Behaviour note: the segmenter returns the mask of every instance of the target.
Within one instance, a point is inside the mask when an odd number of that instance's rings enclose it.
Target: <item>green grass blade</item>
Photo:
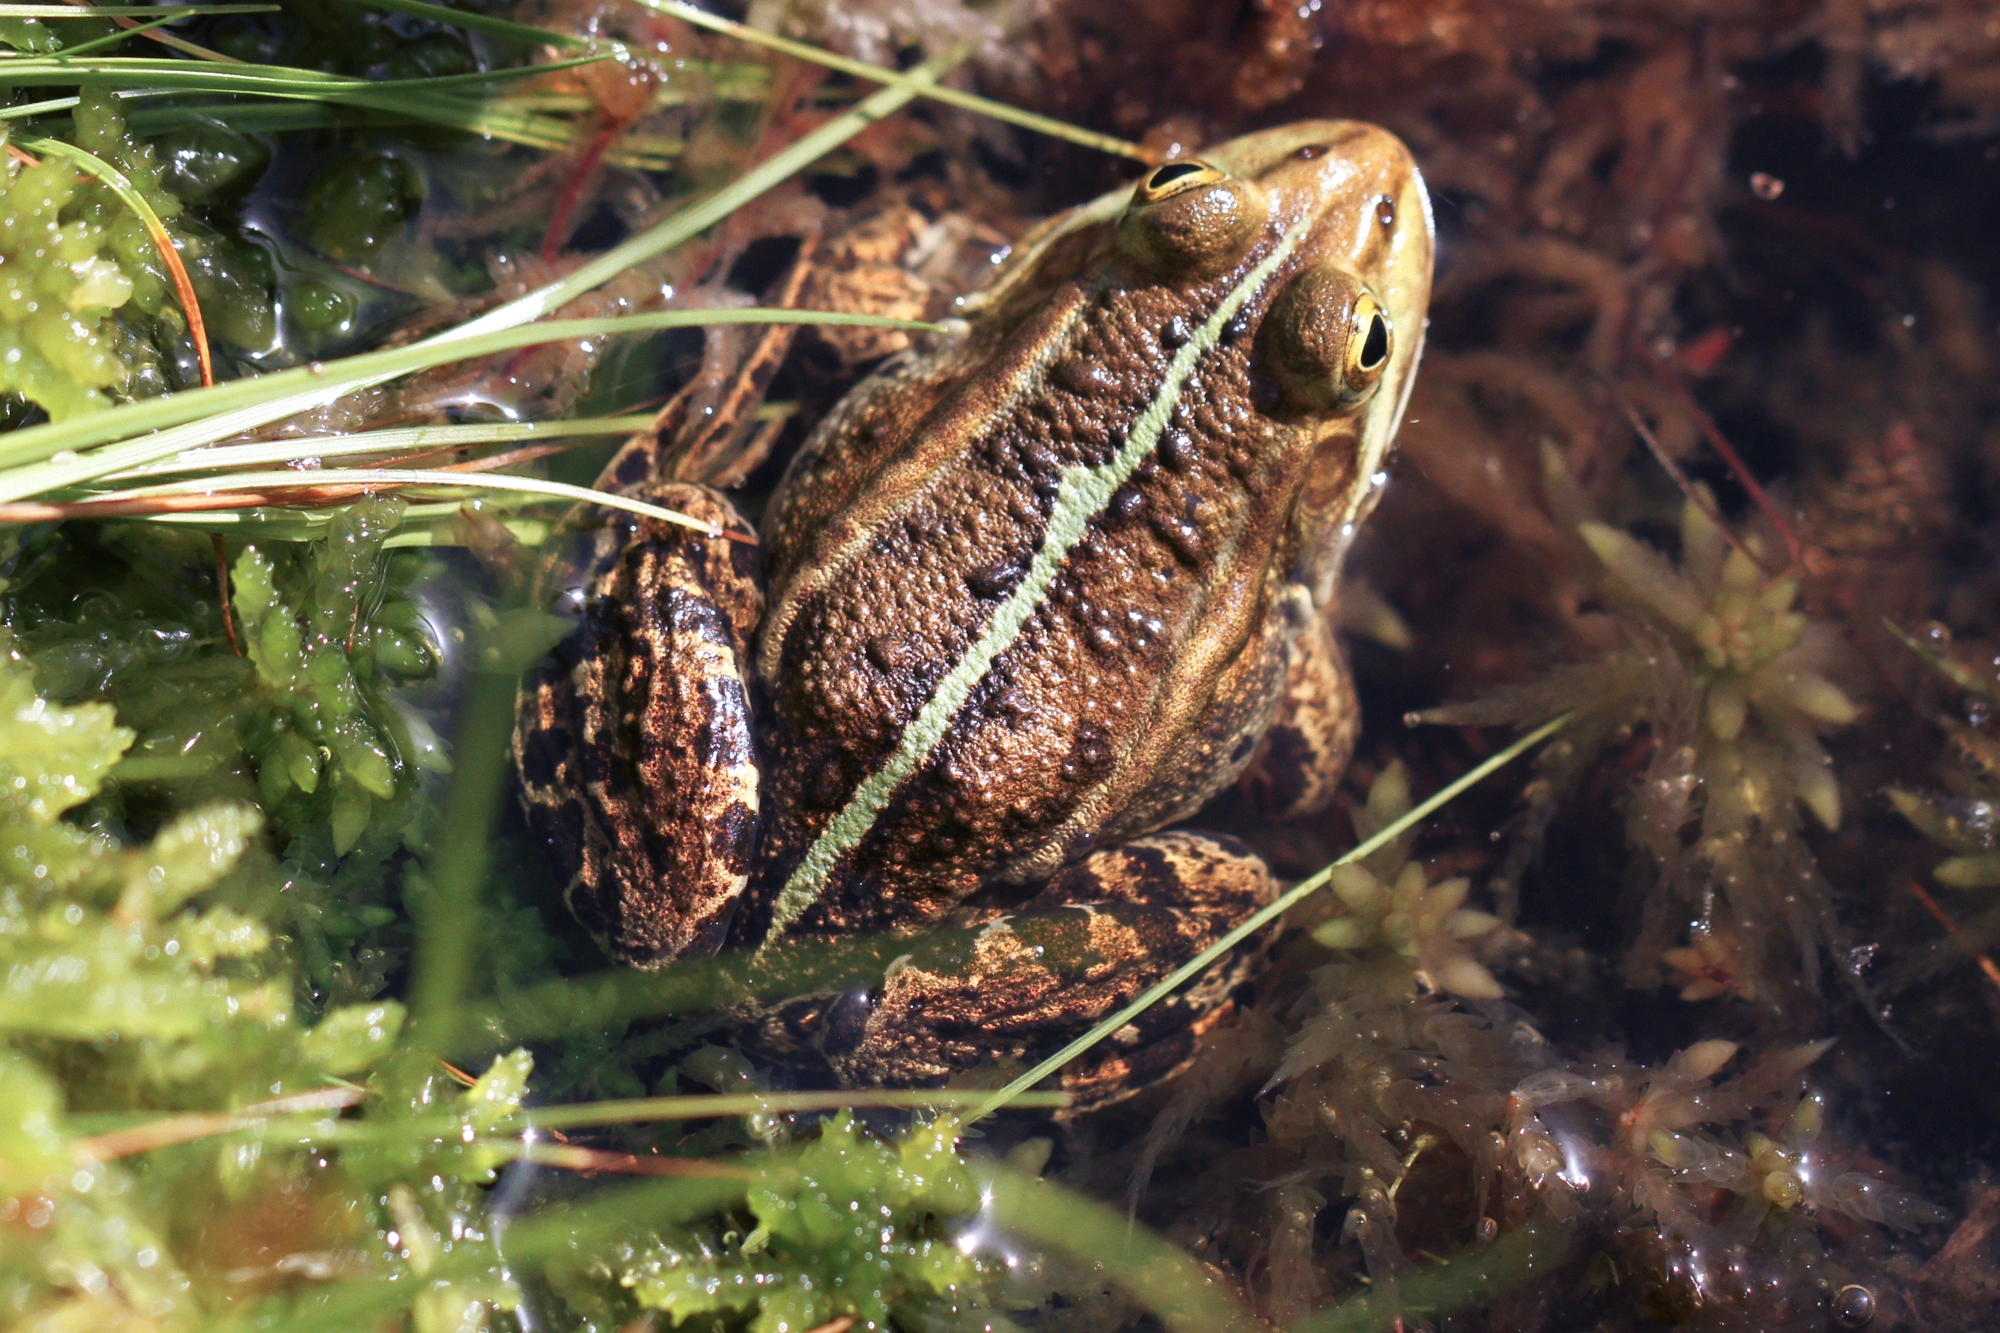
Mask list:
[[[65,97],[24,104],[20,106],[0,108],[0,122],[33,118],[59,111],[71,109],[78,105],[80,99],[76,97]]]
[[[472,970],[483,911],[481,901],[493,848],[493,827],[508,785],[508,759],[519,665],[497,659],[489,645],[473,657],[480,664],[466,687],[452,748],[453,777],[445,796],[437,839],[424,859],[429,872],[429,889],[411,904],[417,934],[412,954],[409,988],[412,1040],[420,1047],[428,1046],[434,1033],[449,1032]]]
[[[172,19],[201,15],[277,12],[282,7],[275,4],[240,4],[118,5],[114,8],[84,7],[58,3],[0,3],[0,18],[48,19],[93,19],[128,18],[164,15]]]
[[[260,443],[189,450],[176,457],[109,476],[107,482],[198,472],[210,472],[270,465],[294,465],[308,460],[358,455],[451,449],[488,444],[516,444],[539,440],[634,434],[647,428],[654,418],[650,413],[621,416],[565,419],[537,422],[505,422],[389,428],[348,434],[300,437]]]
[[[475,473],[412,469],[289,469],[189,481],[117,491],[85,499],[127,499],[309,487],[421,488],[508,491],[531,495],[546,500],[591,504],[633,513],[719,537],[719,532],[708,522],[627,496],[559,482],[501,473]],[[279,501],[263,500],[260,507],[282,507]]]
[[[228,65],[122,57],[73,60],[66,57],[35,57],[5,62],[10,85],[29,86],[57,85],[106,87],[128,97],[203,92],[330,104],[439,125],[541,149],[563,148],[573,141],[577,130],[573,122],[507,105],[504,100],[477,95],[490,87],[611,57],[592,54],[575,60],[430,79],[372,82],[286,66],[250,65],[235,61]]]
[[[164,223],[144,196],[118,168],[84,149],[60,140],[43,138],[23,142],[18,146],[25,151],[64,159],[99,180],[114,192],[125,205],[138,215],[156,244],[172,244]]]
[[[934,325],[833,312],[747,308],[738,310],[671,311],[587,320],[555,320],[527,326],[507,325],[473,336],[422,342],[128,404],[61,422],[32,426],[0,437],[0,504],[79,484],[165,458],[334,401],[350,392],[434,366],[543,343],[710,325],[777,323],[859,325],[935,330]],[[59,453],[89,449],[91,454],[57,459]]]
[[[644,1018],[710,1012],[748,1000],[768,1000],[841,991],[879,981],[885,967],[912,947],[908,936],[873,934],[836,941],[796,941],[782,947],[756,966],[747,950],[680,962],[652,971],[617,968],[537,985],[467,1003],[459,1015],[456,1038],[447,1049],[465,1058],[518,1044],[537,1042]],[[957,932],[969,942],[973,931]]]
[[[1991,699],[2000,688],[1994,681],[1984,678],[1957,661],[1944,648],[1924,642],[1905,631],[1888,617],[1882,617],[1882,624],[1895,639],[1959,688],[1976,695]]]
[[[1461,1253],[1379,1283],[1370,1290],[1307,1317],[1293,1327],[1292,1333],[1386,1333],[1418,1323],[1428,1327],[1436,1315],[1488,1301],[1494,1296],[1521,1285],[1559,1265],[1569,1253],[1575,1235],[1566,1227],[1545,1223],[1516,1230],[1486,1246]]]
[[[21,58],[5,62],[8,86],[83,86],[108,88],[124,93],[145,90],[268,96],[336,101],[347,99],[421,99],[434,94],[481,94],[504,85],[613,58],[607,53],[530,66],[514,66],[434,78],[371,81],[291,66],[235,63],[226,66],[146,57],[101,57],[78,61],[65,55]]]
[[[1132,1223],[1124,1213],[1053,1183],[998,1169],[982,1179],[983,1194],[995,1224],[1048,1250],[1066,1255],[1087,1268],[1097,1267],[1125,1293],[1176,1333],[1263,1333],[1265,1327],[1229,1293],[1226,1287],[1185,1253],[1149,1229]]]
[[[746,1180],[714,1178],[672,1178],[605,1191],[580,1202],[557,1203],[534,1215],[506,1223],[496,1245],[510,1265],[522,1267],[598,1250],[606,1253],[648,1228],[668,1229],[731,1207],[745,1196]],[[412,1280],[373,1279],[302,1285],[250,1303],[241,1312],[215,1316],[208,1326],[217,1333],[325,1333],[333,1329],[368,1330],[406,1326],[401,1315],[413,1301]],[[488,1279],[494,1252],[469,1241],[454,1245],[427,1270],[423,1280],[429,1283]]]
[[[574,48],[591,46],[590,40],[570,34],[514,22],[418,0],[358,0],[372,7],[528,44],[550,44]]]
[[[723,188],[590,261],[563,278],[434,337],[433,341],[460,339],[537,320],[631,268],[701,233],[914,99],[963,58],[960,50],[929,60],[840,115],[788,145]]]
[[[1566,726],[1572,716],[1566,713],[1522,737],[1413,808],[1399,820],[1353,848],[1267,905],[1204,951],[1098,1025],[991,1096],[967,1118],[969,1124],[1008,1105],[1017,1095],[1058,1071],[1206,969],[1221,956],[1327,884],[1335,868],[1363,859],[1395,839],[1469,788]]]
[[[730,21],[678,0],[636,0],[645,7],[680,18],[691,25],[724,34],[848,74],[875,81],[892,82],[902,77],[898,72]],[[1157,155],[1139,145],[974,94],[939,85],[924,91],[925,98],[1111,154],[1151,163]]]
[[[68,422],[43,424],[12,433],[0,448],[0,468],[26,460],[46,459],[61,451],[90,448],[152,429],[163,434],[119,450],[104,450],[99,462],[72,464],[65,474],[22,491],[20,481],[0,471],[0,503],[159,459],[325,405],[343,395],[421,367],[414,364],[400,370],[372,370],[338,383],[326,383],[326,371],[292,371],[195,392],[222,395],[292,375],[278,393],[244,392],[240,399],[204,398],[193,412],[185,407],[195,393],[122,406]],[[457,356],[476,355],[465,344],[537,320],[634,266],[697,235],[870,126],[898,110],[963,57],[957,51],[926,62],[894,86],[879,91],[777,153],[714,194],[682,210],[558,280],[462,325],[395,352],[425,354],[449,343]],[[745,312],[707,312],[708,322],[723,323]],[[349,369],[363,358],[347,358]],[[101,459],[119,455],[103,467]]]
[[[172,15],[118,30],[104,36],[65,48],[62,53],[64,57],[69,58],[116,46],[131,38],[137,37],[161,28],[192,11],[184,10],[181,15]]]
[[[756,1115],[807,1114],[853,1108],[922,1109],[957,1109],[974,1104],[985,1092],[978,1089],[859,1089],[830,1091],[678,1096],[599,1101],[532,1109],[523,1114],[527,1124],[533,1128],[561,1130],[652,1121]],[[1030,1093],[1041,1107],[1061,1107],[1071,1101],[1067,1094]]]

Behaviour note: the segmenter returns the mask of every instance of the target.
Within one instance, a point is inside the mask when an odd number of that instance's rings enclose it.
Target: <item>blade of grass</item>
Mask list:
[[[743,1198],[747,1182],[743,1179],[675,1177],[594,1193],[585,1202],[559,1202],[532,1216],[495,1224],[496,1245],[507,1264],[516,1268],[596,1250],[608,1253],[620,1242],[649,1228],[666,1230],[731,1207]],[[413,1301],[411,1281],[380,1280],[327,1283],[279,1292],[216,1316],[209,1327],[221,1333],[323,1333],[330,1329],[373,1329],[402,1324],[395,1316]],[[424,1276],[430,1283],[486,1279],[492,1270],[495,1250],[468,1238],[437,1257]]]
[[[121,97],[163,96],[179,92],[210,92],[342,106],[402,120],[429,123],[543,150],[567,147],[577,135],[574,123],[515,106],[503,98],[463,96],[457,89],[468,80],[483,84],[523,78],[608,58],[594,55],[577,60],[436,79],[370,82],[279,66],[247,66],[239,63],[228,69],[183,61],[140,60],[122,57],[55,62],[40,57],[5,62],[11,83],[27,86],[72,85],[104,87]],[[616,155],[648,166],[665,165],[627,147]],[[234,124],[237,112],[225,106],[209,110]],[[149,119],[167,117],[172,113],[147,113]],[[134,64],[153,68],[134,71]]]
[[[156,31],[165,21],[145,24],[135,23],[132,18],[88,4],[85,0],[67,0],[68,4],[94,17],[107,18],[128,36],[136,35],[199,60],[219,64],[234,65],[243,62],[169,33]],[[72,50],[61,52],[62,57],[70,57],[82,50],[102,47],[105,42],[94,42]]]
[[[994,1094],[968,1117],[968,1125],[1008,1105],[1017,1095],[1060,1070],[1210,966],[1219,957],[1325,886],[1336,868],[1363,859],[1401,835],[1472,786],[1568,725],[1572,715],[1565,713],[1515,741],[1407,812],[1403,817],[1356,846],[1329,865],[1293,887],[1113,1015]]]
[[[390,428],[339,435],[320,435],[233,446],[215,446],[187,451],[175,457],[107,477],[107,481],[243,468],[255,465],[288,464],[333,457],[439,449],[454,449],[493,443],[512,443],[526,440],[632,434],[647,428],[653,420],[647,413],[624,416],[567,419],[537,422],[506,422]]]
[[[103,86],[127,93],[140,88],[171,88],[184,91],[236,94],[293,95],[330,95],[350,92],[413,93],[444,90],[476,93],[613,58],[606,52],[536,65],[503,67],[454,75],[398,80],[369,80],[296,66],[238,62],[224,69],[181,60],[147,57],[104,57],[77,63],[61,55],[20,57],[5,63],[9,86]]]
[[[645,7],[680,18],[691,25],[735,37],[740,40],[865,79],[887,82],[899,77],[898,72],[743,25],[702,10],[679,0],[636,0]],[[928,99],[1114,155],[1152,163],[1158,156],[1140,145],[974,94],[939,85],[923,93]]]
[[[61,504],[0,504],[0,524],[40,522],[60,519],[144,515],[146,503],[176,496],[216,496],[219,509],[306,507],[348,503],[363,494],[414,487],[518,492],[552,501],[592,504],[628,512],[718,537],[728,535],[705,521],[620,494],[569,484],[507,474],[460,473],[431,469],[331,469],[310,471],[286,470],[167,484]],[[323,499],[306,493],[325,491]]]
[[[1496,1295],[1519,1286],[1561,1264],[1569,1254],[1575,1235],[1564,1226],[1544,1224],[1516,1230],[1486,1246],[1466,1251],[1375,1285],[1372,1289],[1312,1315],[1293,1326],[1292,1333],[1390,1333],[1422,1320],[1427,1326],[1434,1316],[1491,1300]]]
[[[1176,1247],[1146,1227],[1133,1224],[1124,1213],[1050,1182],[1003,1170],[991,1170],[982,1181],[982,1198],[997,1226],[1098,1270],[1168,1328],[1186,1333],[1261,1333],[1265,1328],[1217,1278]]]
[[[78,105],[79,97],[65,97],[24,104],[20,106],[0,108],[0,122],[22,119],[30,119],[57,111],[71,109]]]
[[[604,1101],[531,1109],[524,1116],[531,1128],[564,1130],[603,1125],[744,1115],[810,1113],[855,1108],[956,1109],[975,1104],[984,1094],[984,1089],[946,1089],[924,1090],[863,1089],[843,1091],[678,1096]],[[1066,1106],[1071,1099],[1064,1093],[1034,1094],[1041,1106]]]
[[[1958,687],[1970,693],[1989,698],[2000,692],[2000,685],[1993,680],[1983,678],[1959,662],[1944,648],[1924,643],[1904,630],[1887,617],[1882,617],[1882,624],[1894,638]]]
[[[344,1086],[297,1094],[231,1111],[192,1112],[162,1117],[148,1114],[82,1114],[65,1117],[65,1127],[89,1132],[74,1143],[78,1152],[103,1161],[235,1133],[251,1134],[265,1141],[307,1146],[340,1142],[394,1142],[446,1137],[462,1143],[463,1121],[447,1115],[403,1116],[361,1120],[335,1118],[331,1113],[359,1106],[368,1098],[365,1089]],[[529,1109],[518,1122],[528,1130],[559,1131],[605,1126],[760,1115],[816,1114],[856,1109],[954,1110],[972,1104],[983,1092],[975,1089],[894,1090],[859,1089],[834,1091],[696,1095],[601,1101]],[[1052,1108],[1069,1104],[1070,1098],[1062,1093],[1033,1093],[1033,1105]],[[487,1147],[506,1144],[506,1133],[499,1130],[480,1139]]]
[[[434,1031],[449,1027],[472,971],[474,948],[484,916],[482,898],[493,847],[492,829],[506,788],[515,691],[521,664],[504,660],[492,645],[481,645],[474,657],[478,665],[466,688],[452,749],[453,777],[446,793],[436,841],[425,858],[430,887],[411,904],[416,932],[409,982],[411,1043],[426,1048]]]
[[[203,387],[213,387],[214,381],[211,354],[202,313],[192,285],[173,240],[160,217],[141,192],[118,169],[90,152],[59,140],[42,138],[20,145],[24,150],[63,159],[103,181],[142,221],[162,263],[167,270],[189,326],[197,354]]]
[[[575,48],[592,46],[591,40],[570,34],[416,0],[349,0],[376,8],[529,44],[548,44]]]
[[[61,3],[0,3],[0,18],[53,19],[103,19],[163,15],[173,18],[202,15],[278,12],[282,7],[275,4],[238,4],[118,5],[114,11]]]
[[[805,134],[719,190],[579,267],[572,273],[454,329],[435,335],[435,340],[461,339],[537,320],[631,268],[701,233],[936,85],[936,81],[965,57],[961,49],[930,59],[825,124]]]
[[[920,65],[911,75],[857,103],[853,108],[787,146],[714,194],[678,212],[562,278],[471,321],[399,351],[419,354],[445,343],[457,345],[537,320],[634,266],[700,233],[901,107],[963,57],[957,51]],[[69,422],[44,424],[13,432],[0,450],[0,467],[25,459],[47,458],[61,450],[88,448],[146,430],[162,431],[142,445],[129,446],[110,467],[85,466],[47,486],[9,492],[4,473],[0,473],[0,503],[158,459],[324,405],[342,396],[409,371],[390,369],[351,373],[359,358],[347,358],[349,375],[320,387],[270,395],[244,394],[245,405],[205,398],[192,412],[185,408],[186,395],[121,406]],[[295,371],[246,382],[254,386],[289,374],[286,391],[301,385]],[[201,393],[224,394],[238,386],[224,385]],[[194,422],[178,431],[164,429]]]
[[[113,33],[63,49],[62,56],[69,58],[113,47],[133,37],[149,35],[157,29],[175,21],[177,16],[170,16],[139,24],[126,24]],[[182,16],[193,11],[183,11]]]
[[[910,951],[911,941],[905,936],[871,935],[837,941],[791,941],[753,968],[748,950],[677,963],[654,971],[615,969],[541,984],[467,1003],[459,1015],[455,1036],[444,1053],[470,1056],[517,1044],[547,1040],[642,1018],[715,1011],[740,1002],[842,991],[878,980],[889,963]],[[976,932],[968,930],[954,933],[969,943]]]
[[[524,546],[539,547],[555,524],[544,518],[502,516],[509,503],[533,503],[532,497],[516,497],[500,494],[472,502],[413,503],[406,509],[402,525],[384,543],[385,549],[422,548],[463,545],[454,529],[456,519],[468,506],[492,512],[496,521]],[[202,531],[226,534],[242,540],[307,541],[322,535],[335,516],[336,510],[268,510],[251,509],[184,512],[143,516],[142,521],[183,526]],[[121,778],[125,776],[127,759],[118,770]]]
[[[348,393],[435,366],[539,344],[679,328],[731,324],[786,323],[895,327],[936,332],[937,325],[834,312],[752,308],[736,310],[669,311],[585,320],[553,320],[526,326],[510,324],[474,337],[439,338],[116,407],[65,421],[32,426],[0,437],[0,504],[82,483],[160,459],[335,401]],[[57,460],[57,453],[93,449],[93,453]]]

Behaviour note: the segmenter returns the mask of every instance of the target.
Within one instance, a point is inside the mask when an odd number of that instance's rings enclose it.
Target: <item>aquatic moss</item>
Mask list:
[[[1394,960],[1411,968],[1412,978],[1425,988],[1471,999],[1498,999],[1504,992],[1492,975],[1469,951],[1464,942],[1489,934],[1501,923],[1496,915],[1464,907],[1472,881],[1458,876],[1432,885],[1423,865],[1409,859],[1408,840],[1398,839],[1365,860],[1336,867],[1331,873],[1330,888],[1341,910],[1313,930],[1313,939],[1338,953]],[[1410,808],[1407,773],[1398,762],[1376,775],[1365,807],[1355,813],[1356,837],[1362,841],[1401,818]]]
[[[36,690],[33,669],[12,641],[0,661],[0,1110],[0,1307],[26,1326],[200,1328],[259,1299],[368,1290],[370,1302],[424,1330],[484,1327],[525,1299],[518,1279],[542,1268],[503,1256],[490,1188],[501,1168],[529,1152],[522,1111],[536,1066],[526,1050],[503,1052],[470,1084],[408,1039],[400,1003],[385,998],[332,1008],[308,1025],[281,940],[280,867],[258,849],[267,821],[252,800],[213,800],[170,818],[149,841],[120,837],[106,798],[137,736],[105,703],[58,704]],[[850,1313],[869,1327],[911,1327],[932,1300],[977,1301],[992,1269],[957,1246],[951,1227],[980,1203],[948,1119],[884,1142],[840,1116],[803,1144],[752,1151],[724,1210],[669,1235],[638,1216],[614,1225],[600,1254],[625,1256],[578,1267],[565,1258],[547,1275],[579,1319],[630,1302],[704,1325],[798,1330]],[[263,608],[250,631],[271,637],[241,681],[306,707],[313,660],[331,649],[357,585],[372,586],[365,541],[266,561],[275,574],[238,596],[239,609]],[[334,729],[319,761],[327,781],[380,759],[344,757]],[[311,817],[333,822],[337,804],[290,812],[296,837]],[[358,654],[341,646],[335,684],[347,683]],[[315,699],[305,716],[356,717]],[[265,628],[283,610],[288,630]]]
[[[956,1147],[959,1126],[949,1116],[914,1128],[897,1143],[866,1134],[848,1112],[823,1123],[817,1137],[793,1152],[751,1157],[743,1213],[625,1247],[591,1265],[588,1272],[628,1290],[637,1308],[662,1312],[675,1327],[746,1328],[755,1333],[801,1333],[847,1317],[863,1330],[921,1327],[921,1314],[932,1302],[976,1303],[996,1275],[994,1261],[956,1243],[955,1225],[980,1208],[980,1192]]]
[[[109,812],[149,819],[219,796],[258,804],[278,861],[266,904],[287,955],[298,958],[318,1003],[352,1003],[378,995],[408,950],[402,896],[437,809],[432,785],[451,769],[443,743],[409,693],[437,672],[443,644],[417,597],[435,573],[426,554],[384,551],[403,508],[396,500],[372,499],[339,512],[319,542],[242,544],[220,556],[206,537],[144,524],[62,530],[36,537],[19,556],[7,614],[52,696],[66,703],[112,702],[136,738],[117,765]],[[494,967],[546,951],[543,931],[515,930],[495,941]],[[216,596],[218,563],[229,571],[230,611],[226,622]]]
[[[0,209],[0,392],[18,393],[57,420],[99,408],[118,398],[161,392],[179,384],[179,376],[162,372],[160,340],[171,347],[186,338],[186,324],[146,225],[111,188],[57,159],[26,166],[9,157],[5,170],[5,207]],[[158,154],[128,133],[123,111],[108,93],[85,91],[73,113],[74,142],[118,168],[164,221],[179,218],[181,201],[162,186]]]
[[[1649,730],[1651,759],[1625,798],[1627,836],[1658,868],[1627,961],[1634,985],[1660,985],[1663,965],[1702,972],[1715,984],[1683,987],[1690,999],[1725,994],[1776,1002],[1781,991],[1815,992],[1821,958],[1841,938],[1828,887],[1804,838],[1803,812],[1829,831],[1841,823],[1841,793],[1820,734],[1855,721],[1859,710],[1824,674],[1837,649],[1834,633],[1797,610],[1798,581],[1776,567],[1774,547],[1757,531],[1737,542],[1717,524],[1705,493],[1682,504],[1678,564],[1614,526],[1595,519],[1552,451],[1544,457],[1550,498],[1594,564],[1595,581],[1619,617],[1619,636],[1593,660],[1561,666],[1472,702],[1428,710],[1421,720],[1444,723],[1532,725],[1569,710],[1574,724],[1539,756],[1522,833],[1501,878],[1516,878],[1559,807],[1610,746]],[[1695,921],[1687,947],[1672,948],[1690,908]],[[1739,970],[1718,980],[1714,969],[1726,958]],[[1699,830],[1690,843],[1681,832],[1692,823]]]

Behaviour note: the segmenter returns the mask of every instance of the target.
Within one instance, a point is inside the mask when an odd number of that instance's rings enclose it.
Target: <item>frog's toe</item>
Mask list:
[[[1059,1049],[1194,957],[1275,896],[1276,887],[1263,862],[1236,840],[1179,832],[1152,836],[1095,854],[1061,872],[1022,908],[925,939],[891,966],[879,988],[844,997],[827,1016],[821,1046],[843,1081],[853,1084],[936,1085],[983,1064],[1017,1072]],[[1236,994],[1260,964],[1264,948],[1246,941],[1203,974],[1066,1068],[1058,1083],[1075,1098],[1070,1115],[1113,1104],[1178,1074],[1191,1059],[1201,1034],[1234,1014]]]

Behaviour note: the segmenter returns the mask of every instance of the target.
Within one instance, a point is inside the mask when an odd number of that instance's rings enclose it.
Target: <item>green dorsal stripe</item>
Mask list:
[[[1028,620],[1042,604],[1065,559],[1112,497],[1156,446],[1196,365],[1220,341],[1224,327],[1290,254],[1318,217],[1311,213],[1292,226],[1268,255],[1229,291],[1201,328],[1175,352],[1159,391],[1133,425],[1115,456],[1097,467],[1066,467],[1044,537],[1024,577],[996,610],[979,638],[954,666],[903,733],[896,751],[854,793],[815,841],[780,891],[762,948],[769,948],[822,894],[837,860],[855,847],[868,832],[895,791],[929,757],[991,664],[1014,643]]]

